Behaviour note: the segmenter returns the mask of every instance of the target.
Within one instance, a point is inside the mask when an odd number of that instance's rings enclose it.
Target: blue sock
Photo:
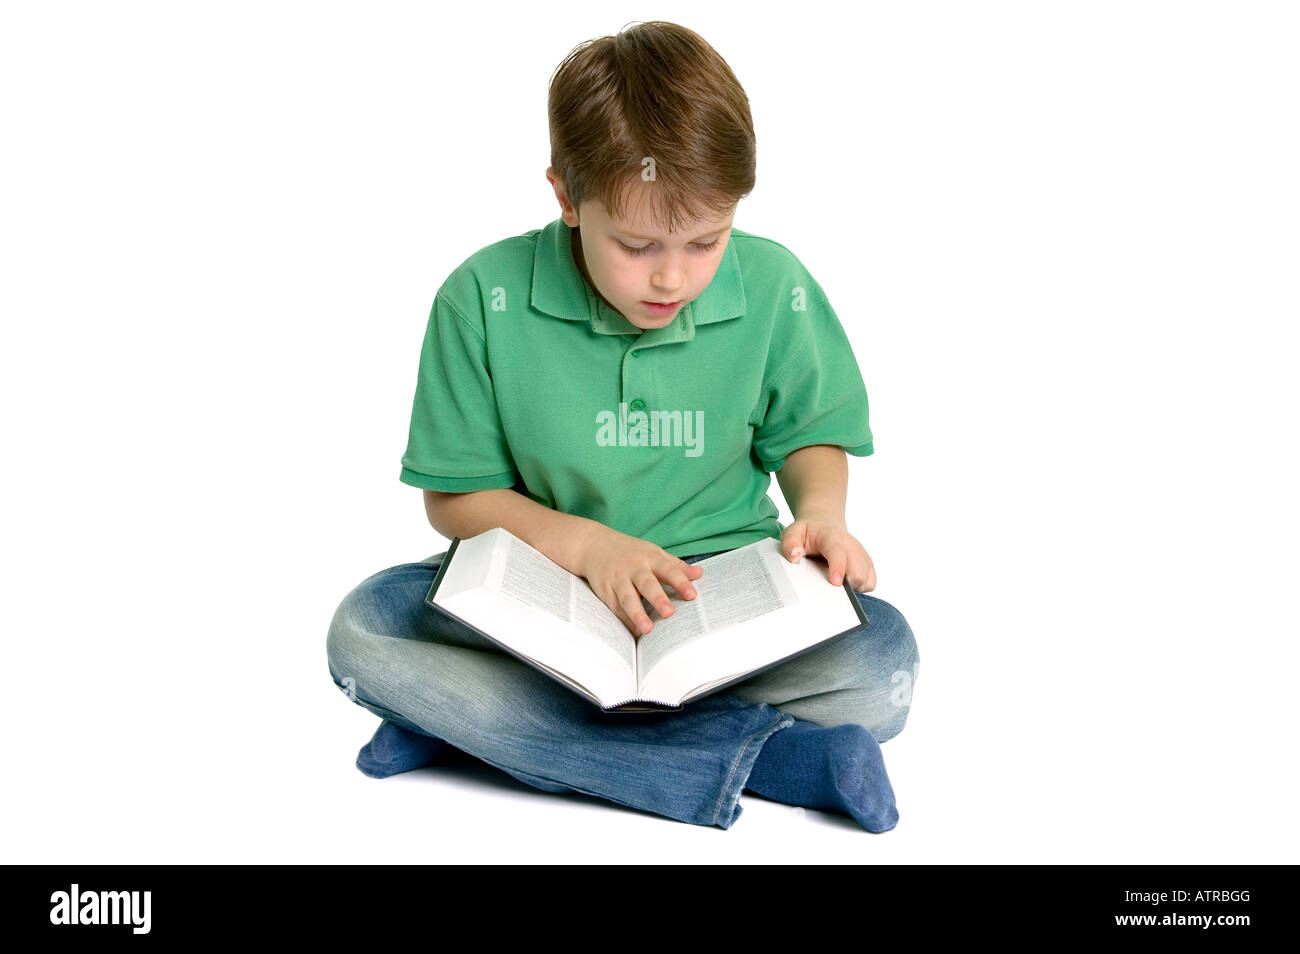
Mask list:
[[[763,797],[784,803],[851,815],[865,830],[878,833],[890,830],[897,824],[898,814],[893,791],[887,776],[879,745],[866,727],[853,723],[825,728],[809,721],[797,720],[793,724],[772,734],[762,747],[745,788]]]
[[[411,731],[385,718],[372,738],[359,752],[355,767],[370,777],[381,778],[435,764],[472,758],[440,738]]]

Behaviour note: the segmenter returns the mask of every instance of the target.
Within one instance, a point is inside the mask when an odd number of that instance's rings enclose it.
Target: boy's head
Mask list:
[[[551,79],[548,102],[552,165],[545,172],[555,191],[565,223],[573,228],[574,256],[580,270],[607,304],[640,328],[659,328],[672,322],[683,304],[697,297],[709,285],[725,251],[738,201],[752,191],[755,180],[755,140],[747,96],[725,61],[698,34],[675,24],[655,20],[582,44],[566,57]],[[672,308],[654,309],[646,302],[672,302]]]

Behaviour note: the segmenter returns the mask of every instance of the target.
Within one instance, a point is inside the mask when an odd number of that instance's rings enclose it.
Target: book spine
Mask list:
[[[658,700],[651,700],[640,698],[632,698],[607,707],[602,707],[604,712],[611,713],[664,712],[681,712],[684,706]]]

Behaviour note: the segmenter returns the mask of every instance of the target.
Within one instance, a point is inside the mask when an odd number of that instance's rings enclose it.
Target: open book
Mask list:
[[[609,712],[671,711],[784,662],[867,623],[867,619],[846,578],[841,586],[830,585],[827,565],[811,556],[793,565],[782,556],[780,541],[771,537],[697,562],[704,574],[692,582],[697,598],[686,601],[668,584],[662,584],[675,612],[665,619],[643,596],[642,605],[654,625],[651,631],[637,639],[580,576],[574,575],[505,529],[497,527],[467,539],[454,537],[424,602],[452,617]]]

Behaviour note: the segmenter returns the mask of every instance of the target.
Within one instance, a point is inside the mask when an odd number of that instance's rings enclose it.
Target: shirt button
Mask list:
[[[637,411],[642,410],[645,406],[644,401],[640,399],[634,399],[628,406],[630,411]]]
[[[632,350],[632,356],[634,359],[641,357],[641,352],[638,350]]]

